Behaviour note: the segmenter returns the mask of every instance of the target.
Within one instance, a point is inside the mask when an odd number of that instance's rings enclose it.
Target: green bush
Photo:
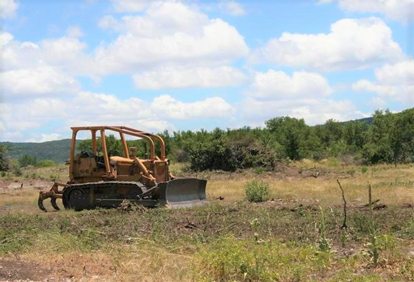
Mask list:
[[[7,152],[7,150],[6,146],[2,145],[0,145],[0,171],[2,171],[3,172],[8,170],[9,168],[9,161],[6,156]]]
[[[32,165],[32,166],[36,166],[37,164],[37,158],[35,156],[27,155],[23,155],[18,159],[18,163],[21,168],[26,167]]]
[[[268,200],[269,198],[269,185],[266,183],[262,181],[253,180],[253,181],[248,182],[245,189],[246,197],[249,202],[263,202]]]

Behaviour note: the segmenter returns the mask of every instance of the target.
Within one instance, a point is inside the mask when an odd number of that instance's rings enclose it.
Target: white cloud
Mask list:
[[[168,119],[179,119],[177,120],[200,118],[218,118],[227,117],[231,116],[234,112],[233,107],[220,97],[211,97],[204,100],[193,102],[185,103],[179,101],[172,97],[168,95],[161,95],[163,96],[156,97],[151,104],[153,111],[159,115]]]
[[[331,99],[320,99],[316,98],[292,100],[276,100],[264,101],[251,98],[247,98],[241,105],[241,109],[243,117],[252,124],[257,125],[263,125],[264,121],[275,117],[286,116],[304,119],[306,123],[312,125],[325,123],[324,122],[329,119],[334,119],[340,121],[344,121],[357,118],[366,117],[362,113],[358,111],[350,101],[338,101]]]
[[[43,67],[30,68],[0,72],[0,88],[5,98],[10,98],[18,96],[32,96],[36,97],[44,95],[58,95],[66,93],[71,93],[79,88],[78,83],[72,78],[52,67],[43,66]]]
[[[239,110],[244,118],[254,125],[262,125],[264,120],[279,116],[290,116],[298,118],[304,118],[307,123],[312,124],[324,123],[327,119],[345,120],[362,116],[356,110],[353,104],[348,101],[339,101],[329,98],[332,92],[330,85],[324,77],[319,74],[301,71],[294,73],[290,76],[280,71],[270,70],[264,73],[256,73],[254,80],[244,100],[241,104]]]
[[[140,12],[146,9],[151,1],[145,0],[111,0],[112,3],[114,7],[117,12],[122,12],[131,13]]]
[[[200,12],[195,8],[176,2],[153,3],[141,16],[124,16],[120,22],[109,16],[101,20],[100,26],[105,28],[114,27],[116,31],[121,32],[114,42],[101,46],[96,50],[95,57],[96,62],[102,75],[109,73],[130,72],[160,66],[180,66],[191,63],[193,66],[211,64],[215,66],[219,65],[223,66],[229,64],[232,60],[248,55],[248,48],[243,38],[234,27],[220,19],[209,19],[207,15]]]
[[[46,39],[39,42],[34,42],[26,41],[22,42],[15,40],[11,34],[6,32],[0,33],[0,57],[2,62],[0,66],[1,70],[11,70],[49,66],[57,68],[73,74],[88,74],[91,70],[92,63],[84,52],[86,45],[77,37],[82,34],[79,28],[69,28],[68,35],[54,39]]]
[[[304,72],[305,71],[295,72],[290,76],[281,71],[270,70],[265,73],[256,73],[252,88],[249,92],[249,96],[264,99],[294,99],[299,98],[322,97],[330,95],[332,91],[326,79],[322,76],[316,73]]]
[[[402,22],[414,21],[414,0],[366,0],[362,1],[358,0],[338,0],[339,4],[341,8],[347,11],[357,12],[372,13],[379,13],[383,14],[389,18]]]
[[[40,127],[46,123],[60,118],[64,118],[65,116],[66,103],[62,100],[53,98],[37,98],[35,99],[30,99],[15,101],[12,103],[8,102],[0,103],[0,108],[1,112],[0,119],[0,135],[2,140],[7,141],[28,141],[30,131]]]
[[[115,40],[107,43],[103,42],[92,52],[88,53],[86,44],[81,40],[82,32],[79,27],[69,27],[66,35],[59,38],[46,39],[36,42],[22,42],[15,40],[10,33],[0,32],[0,58],[2,62],[0,68],[4,71],[18,71],[27,73],[41,67],[50,67],[71,77],[78,76],[88,76],[98,81],[102,76],[114,74],[134,74],[136,85],[140,87],[150,88],[171,87],[213,87],[233,85],[242,81],[242,73],[231,66],[232,62],[247,55],[249,51],[244,39],[233,26],[220,19],[211,19],[205,14],[199,11],[196,6],[190,6],[177,2],[157,2],[153,1],[147,3],[141,14],[124,16],[119,20],[112,16],[103,17],[99,23],[102,28],[110,28],[119,33]],[[167,78],[162,83],[154,76],[155,72],[163,75],[174,74],[173,70],[178,73],[172,78]],[[189,68],[195,71],[187,82],[183,77]],[[138,77],[147,76],[151,81],[143,82]],[[129,1],[116,3],[128,5]],[[166,82],[175,81],[171,85]],[[133,1],[129,4],[139,4]]]
[[[43,142],[50,141],[59,140],[63,138],[60,133],[52,133],[48,134],[40,134],[40,138],[37,138],[33,139],[27,141],[29,142]]]
[[[170,67],[160,68],[155,70],[142,72],[133,76],[134,82],[137,88],[146,89],[177,88],[196,87],[218,87],[238,85],[245,80],[245,76],[238,69],[226,66],[222,66],[220,67]]]
[[[23,99],[12,102],[0,103],[0,132],[1,140],[26,141],[33,138],[42,139],[40,135],[35,137],[24,134],[25,130],[35,130],[50,122],[59,122],[67,129],[71,126],[82,125],[105,124],[126,125],[152,132],[159,132],[166,129],[174,130],[174,121],[179,120],[220,118],[231,116],[234,112],[233,107],[220,97],[213,97],[193,102],[183,102],[167,95],[158,96],[149,102],[134,97],[123,99],[103,93],[96,93],[84,91],[80,91],[66,97],[50,98]]]
[[[413,59],[393,64],[389,64],[375,70],[376,81],[362,80],[358,81],[352,85],[353,90],[358,91],[363,91],[376,93],[382,100],[390,100],[402,102],[407,104],[407,106],[414,106],[414,60]]]
[[[245,10],[240,3],[237,2],[232,0],[223,0],[219,2],[218,7],[221,10],[233,16],[242,16],[246,14],[246,12]]]
[[[0,18],[5,19],[14,17],[18,6],[17,2],[14,0],[0,0]]]
[[[319,4],[324,4],[331,3],[335,0],[317,0],[318,5]]]
[[[280,65],[286,65],[294,67],[303,67],[324,70],[339,70],[364,68],[386,62],[392,62],[402,58],[403,54],[399,46],[392,38],[392,31],[381,19],[375,18],[367,18],[363,19],[342,19],[332,24],[331,29],[329,33],[314,34],[299,34],[284,32],[281,37],[270,40],[264,47],[256,51],[252,60],[268,62]]]

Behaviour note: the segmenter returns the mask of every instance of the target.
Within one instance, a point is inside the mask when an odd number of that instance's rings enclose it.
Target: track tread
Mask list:
[[[97,207],[106,207],[100,200],[110,199],[123,200],[123,199],[134,200],[138,199],[143,192],[147,190],[143,184],[139,182],[115,181],[108,181],[104,182],[100,181],[101,182],[96,182],[73,184],[68,184],[63,191],[63,203],[66,208],[78,210],[89,209],[93,209]],[[74,191],[80,191],[82,194],[75,197],[73,195]],[[120,190],[124,190],[124,196],[115,193]]]

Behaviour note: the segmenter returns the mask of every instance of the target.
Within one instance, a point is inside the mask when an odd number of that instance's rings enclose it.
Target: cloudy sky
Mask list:
[[[164,2],[133,0],[104,1],[96,0],[50,1],[44,0],[0,0],[1,31],[0,36],[0,141],[44,141],[69,137],[69,126],[92,124],[128,125],[150,131],[226,128],[235,128],[245,126],[263,126],[265,120],[278,116],[290,116],[304,119],[309,124],[324,123],[327,119],[346,120],[369,116],[377,109],[400,111],[414,106],[414,0],[354,0],[202,1]]]

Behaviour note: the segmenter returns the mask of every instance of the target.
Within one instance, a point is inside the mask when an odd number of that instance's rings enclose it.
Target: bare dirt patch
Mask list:
[[[21,259],[11,258],[0,258],[0,280],[3,281],[29,280],[39,281],[40,280],[44,280],[48,278],[52,278],[53,276],[51,272],[40,265],[35,263],[26,261]]]

